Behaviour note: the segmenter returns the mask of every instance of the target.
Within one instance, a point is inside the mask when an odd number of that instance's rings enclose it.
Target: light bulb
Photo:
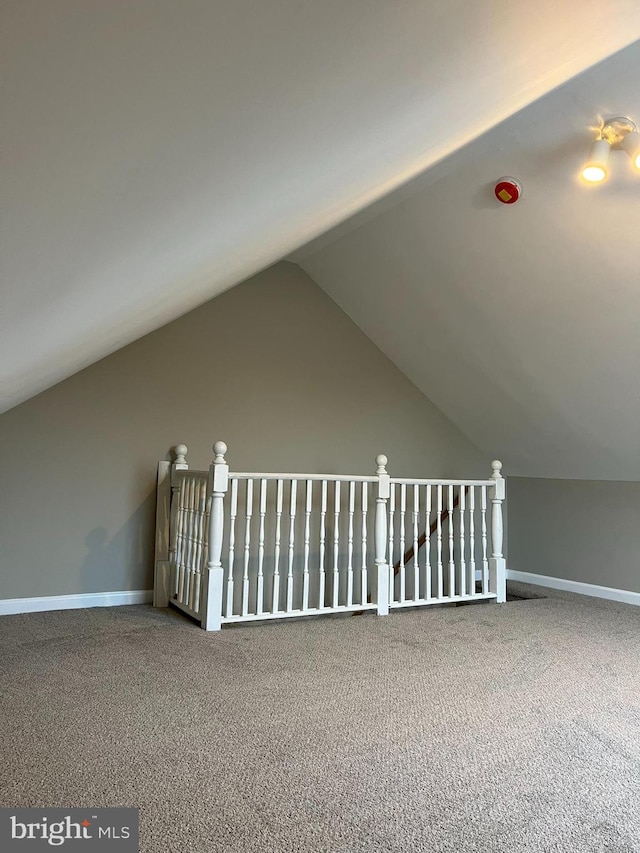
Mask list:
[[[621,146],[631,157],[634,168],[640,170],[640,132],[634,131],[627,134],[622,141]]]
[[[607,173],[605,169],[601,166],[595,166],[591,165],[584,168],[582,174],[583,178],[588,182],[593,183],[600,182],[606,179]]]
[[[610,143],[604,139],[598,139],[593,142],[589,154],[589,158],[582,171],[582,176],[586,182],[595,183],[604,181],[607,176],[607,166],[610,149]]]

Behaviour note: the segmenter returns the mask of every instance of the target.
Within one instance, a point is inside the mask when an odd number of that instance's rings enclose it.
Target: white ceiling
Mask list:
[[[504,459],[506,473],[534,476],[640,480],[640,176],[624,151],[612,151],[608,184],[588,187],[577,178],[598,116],[629,115],[640,122],[640,41],[528,107],[390,196],[292,256],[333,298],[422,391],[486,453]],[[503,206],[493,198],[493,185],[503,175],[515,175],[523,185],[523,198],[515,205]]]
[[[0,411],[8,408],[224,290],[337,224],[587,67],[640,38],[640,4],[635,0],[538,0],[534,2],[451,0],[447,4],[414,0],[236,0],[227,4],[196,0],[115,0],[85,4],[72,0],[4,0],[2,34],[4,131],[2,317],[0,329]],[[517,224],[530,208],[523,203],[505,226],[511,260],[525,273],[531,261]],[[477,186],[471,201],[482,209],[478,170],[469,165],[466,178]],[[492,232],[485,224],[475,233],[472,259]],[[540,173],[563,152],[536,157]],[[599,232],[581,211],[586,235]],[[511,167],[506,157],[494,163],[501,172]]]

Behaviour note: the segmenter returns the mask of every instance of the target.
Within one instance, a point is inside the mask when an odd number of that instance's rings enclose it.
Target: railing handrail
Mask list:
[[[495,484],[495,479],[478,480],[472,479],[426,479],[418,478],[390,477],[390,483],[392,484],[445,486],[485,486],[489,487]]]
[[[339,482],[377,483],[379,478],[375,475],[370,476],[337,474],[317,474],[282,472],[235,472],[229,471],[229,478],[238,480],[253,479],[258,480],[263,479],[271,481],[282,479],[304,481],[308,480],[318,482],[324,481]],[[174,476],[178,478],[182,477],[199,476],[206,479],[210,472],[191,469],[179,469],[174,472]]]
[[[255,473],[247,472],[229,472],[229,479],[247,479],[284,480],[346,482],[360,482],[377,483],[379,479],[376,475],[370,476],[331,474],[278,473],[272,472]]]
[[[368,482],[373,483],[378,482],[378,476],[374,475],[369,476],[342,474],[321,474],[282,472],[238,472],[230,471],[228,477],[236,479],[257,479],[276,480],[280,479],[287,480],[294,479],[300,481],[308,480],[315,481]],[[482,486],[491,487],[496,483],[494,479],[456,479],[424,478],[390,477],[390,484],[445,486]],[[176,477],[198,475],[206,478],[209,472],[192,469],[175,470]]]

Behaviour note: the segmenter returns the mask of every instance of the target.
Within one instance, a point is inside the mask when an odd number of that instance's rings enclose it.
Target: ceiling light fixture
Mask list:
[[[640,171],[640,134],[637,130],[628,133],[622,141],[621,146],[630,156],[634,167]]]
[[[588,183],[600,183],[608,177],[608,163],[610,151],[614,149],[625,150],[631,158],[634,167],[640,171],[640,134],[635,123],[630,118],[618,116],[606,120],[597,128],[598,136],[592,144],[587,161],[582,171],[582,176]]]

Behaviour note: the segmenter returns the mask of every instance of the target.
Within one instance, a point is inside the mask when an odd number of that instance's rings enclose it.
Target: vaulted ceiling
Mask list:
[[[444,284],[460,273],[460,283],[441,293],[484,318],[483,290],[470,294],[468,269],[498,233],[507,255],[495,263],[513,269],[514,278],[499,277],[503,291],[528,276],[535,250],[530,235],[545,228],[551,206],[577,221],[581,235],[565,253],[588,272],[590,260],[576,260],[576,246],[602,239],[601,225],[619,210],[611,185],[603,195],[606,211],[591,197],[575,206],[576,185],[558,188],[555,200],[537,201],[534,185],[496,233],[485,191],[489,178],[521,167],[528,152],[526,179],[559,175],[597,113],[614,105],[585,91],[567,126],[561,114],[544,113],[543,138],[529,142],[527,122],[539,130],[536,111],[487,149],[482,134],[588,68],[640,39],[640,7],[636,0],[540,0],[536,2],[450,0],[449,4],[412,0],[325,0],[237,0],[226,4],[201,0],[135,0],[85,4],[73,0],[10,0],[3,4],[3,118],[4,132],[2,312],[0,331],[0,405],[3,411],[192,308],[321,235],[403,184],[407,195],[386,202],[392,205],[428,188],[431,243],[444,231],[437,212],[454,183],[462,209],[458,213],[467,260],[448,267],[441,256],[417,255]],[[333,264],[359,220],[303,252],[320,283],[400,365],[413,359],[376,333],[388,315],[373,320],[353,309],[352,281],[367,283],[377,256],[370,242],[361,269],[345,254],[343,266]],[[603,278],[633,269],[626,225],[614,233],[610,259]],[[407,372],[454,420],[465,416],[450,399],[408,367]],[[450,348],[466,349],[479,377],[493,376],[494,353],[478,366],[475,346],[458,336]],[[505,318],[500,314],[487,332],[513,364]],[[417,286],[415,269],[402,274],[403,251],[394,278],[407,281],[406,302]],[[640,114],[640,106],[619,94],[615,109]],[[637,93],[637,54],[631,53],[630,86]],[[476,442],[488,439],[486,415],[480,415]],[[635,203],[637,186],[620,186],[627,205]],[[596,85],[606,83],[606,64],[591,72]],[[449,358],[455,380],[458,356],[439,351],[439,360]],[[557,253],[565,252],[565,241],[553,230]],[[384,211],[376,207],[366,214],[370,223]],[[483,166],[473,164],[473,139]],[[546,283],[554,272],[548,250]]]
[[[292,256],[333,298],[422,391],[481,449],[504,460],[508,473],[549,477],[640,480],[640,176],[625,151],[611,151],[607,184],[588,186],[578,177],[589,149],[589,128],[599,116],[631,114],[640,122],[640,42],[635,43],[512,117],[424,174]],[[495,180],[504,175],[516,176],[524,189],[516,205],[503,206],[494,199]]]

